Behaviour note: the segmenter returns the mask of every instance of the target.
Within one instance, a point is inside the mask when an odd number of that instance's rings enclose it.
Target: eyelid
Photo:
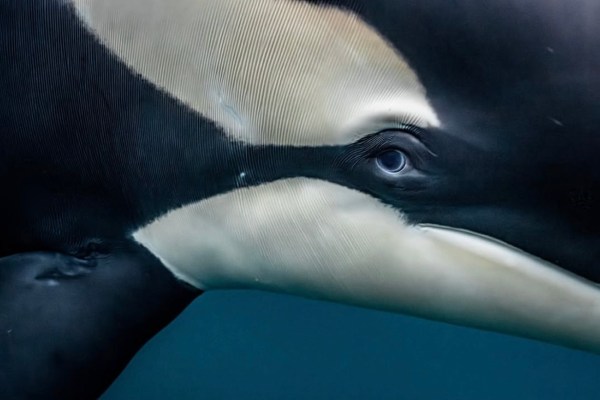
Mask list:
[[[417,148],[425,147],[423,143],[409,132],[394,130],[388,130],[379,132],[369,136],[369,141],[374,142],[368,146],[370,157],[374,157],[378,154],[386,150],[393,150],[393,149],[401,151],[408,156]]]
[[[408,126],[403,129],[389,129],[381,131],[369,136],[367,140],[370,144],[366,142],[366,154],[362,155],[372,159],[385,150],[389,150],[393,149],[401,151],[405,155],[408,165],[406,168],[421,170],[428,169],[429,161],[437,156],[421,139],[426,133],[424,129]]]
[[[431,159],[437,157],[435,153],[431,151],[421,138],[425,136],[428,132],[424,129],[412,126],[405,126],[401,128],[395,127],[375,132],[362,138],[356,142],[344,148],[337,157],[336,164],[343,165],[349,170],[357,169],[366,159],[374,167],[375,159],[381,152],[392,149],[401,151],[404,155],[408,165],[403,169],[403,173],[414,173],[417,171],[428,171],[431,167]]]

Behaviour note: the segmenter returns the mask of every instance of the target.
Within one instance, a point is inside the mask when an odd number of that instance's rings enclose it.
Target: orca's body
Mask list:
[[[105,0],[0,0],[0,174],[4,188],[0,206],[0,398],[93,398],[101,393],[146,340],[167,324],[205,289],[237,287],[259,288],[395,311],[539,339],[596,352],[600,351],[600,198],[600,23],[600,3],[592,0],[486,2],[408,1],[168,0],[154,2]]]

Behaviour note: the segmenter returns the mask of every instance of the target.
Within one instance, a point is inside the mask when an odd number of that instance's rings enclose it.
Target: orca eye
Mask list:
[[[398,150],[394,149],[392,150],[386,150],[380,153],[376,157],[376,163],[379,168],[383,171],[390,174],[394,174],[400,172],[405,168],[407,164],[407,160],[405,154]]]

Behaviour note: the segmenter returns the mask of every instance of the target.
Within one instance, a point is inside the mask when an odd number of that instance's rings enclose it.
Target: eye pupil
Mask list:
[[[376,159],[377,164],[380,168],[386,172],[391,173],[396,173],[401,171],[406,165],[406,157],[401,151],[397,150],[388,150],[379,154]]]

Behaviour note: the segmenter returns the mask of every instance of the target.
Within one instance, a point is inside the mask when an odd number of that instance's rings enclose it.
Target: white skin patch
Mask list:
[[[393,311],[525,336],[600,352],[600,291],[593,285],[540,260],[497,242],[469,233],[432,227],[422,228],[408,226],[396,211],[368,195],[324,181],[296,178],[233,191],[172,211],[134,234],[135,239],[155,254],[180,278],[202,289],[229,288],[255,288],[289,293]]]
[[[347,144],[379,130],[409,124],[422,127],[439,126],[439,121],[417,76],[400,54],[373,29],[353,13],[336,8],[284,0],[72,0],[88,27],[102,42],[135,71],[163,90],[221,126],[232,138],[256,144],[306,145]]]

